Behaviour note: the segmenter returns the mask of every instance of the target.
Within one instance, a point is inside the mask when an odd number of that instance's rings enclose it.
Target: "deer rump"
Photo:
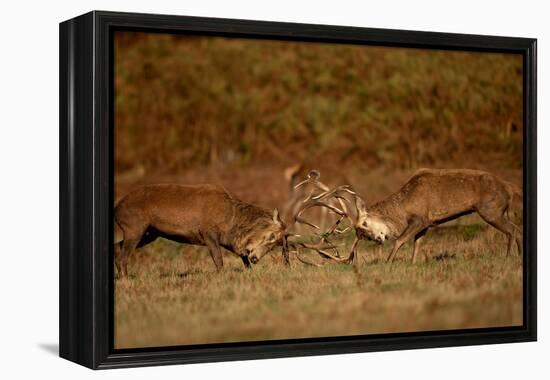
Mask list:
[[[277,245],[281,245],[284,234],[284,224],[280,221],[277,210],[272,211],[238,200],[222,188],[214,185],[199,185],[191,186],[170,184],[144,186],[128,194],[116,204],[114,215],[115,223],[114,229],[115,261],[118,273],[123,276],[127,275],[127,260],[135,249],[145,246],[160,237],[181,243],[206,246],[218,270],[223,268],[222,247],[238,255],[242,260],[245,266],[250,267],[250,262],[255,263],[264,255]]]

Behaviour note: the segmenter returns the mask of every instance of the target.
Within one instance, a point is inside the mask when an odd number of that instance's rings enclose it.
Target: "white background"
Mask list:
[[[281,378],[303,376],[326,379],[357,378],[390,378],[455,379],[486,378],[513,379],[524,378],[548,378],[550,354],[548,315],[549,281],[544,277],[548,270],[548,220],[542,216],[550,212],[547,198],[550,161],[543,144],[549,140],[545,123],[548,119],[549,75],[550,12],[543,8],[546,1],[436,1],[346,1],[308,2],[296,0],[247,2],[243,0],[211,1],[128,0],[124,1],[75,1],[64,3],[18,1],[4,2],[1,15],[0,128],[1,201],[0,218],[2,235],[0,277],[0,377],[6,379],[36,376],[63,378],[183,378]],[[58,321],[58,22],[95,9],[343,25],[417,30],[534,37],[538,39],[538,98],[539,272],[539,343],[530,343],[285,359],[117,370],[94,372],[57,357]]]

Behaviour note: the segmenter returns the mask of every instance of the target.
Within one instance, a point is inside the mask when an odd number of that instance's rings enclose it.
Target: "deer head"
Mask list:
[[[355,204],[357,212],[357,216],[355,224],[356,235],[361,239],[366,239],[374,241],[381,244],[387,239],[390,234],[389,226],[378,216],[368,213],[366,205],[362,198],[355,194]]]
[[[244,253],[249,259],[251,263],[255,264],[268,253],[273,250],[276,246],[285,245],[284,241],[286,237],[286,226],[280,218],[278,210],[274,208],[272,218],[259,219],[251,229],[244,240],[245,243],[243,249]]]

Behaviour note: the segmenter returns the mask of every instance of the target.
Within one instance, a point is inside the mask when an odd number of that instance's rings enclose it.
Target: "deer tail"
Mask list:
[[[510,182],[506,182],[505,185],[506,185],[506,189],[510,196],[511,200],[511,202],[517,201],[522,202],[523,200],[522,189],[518,186]]]
[[[510,206],[515,205],[517,208],[517,206],[522,204],[523,202],[523,198],[522,189],[518,186],[517,185],[510,182],[505,182],[506,191],[508,192],[510,199]],[[506,212],[507,212],[507,216],[510,217],[509,212],[511,211],[509,206]]]

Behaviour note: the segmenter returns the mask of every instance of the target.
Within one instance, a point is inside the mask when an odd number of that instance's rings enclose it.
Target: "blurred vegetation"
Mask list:
[[[408,169],[423,166],[462,166],[522,168],[522,59],[520,55],[395,48],[169,35],[164,34],[117,32],[115,42],[116,140],[115,161],[117,173],[139,169],[145,171],[179,172],[196,165],[245,165],[264,162],[288,163],[324,158],[337,165],[346,164],[369,168]]]

